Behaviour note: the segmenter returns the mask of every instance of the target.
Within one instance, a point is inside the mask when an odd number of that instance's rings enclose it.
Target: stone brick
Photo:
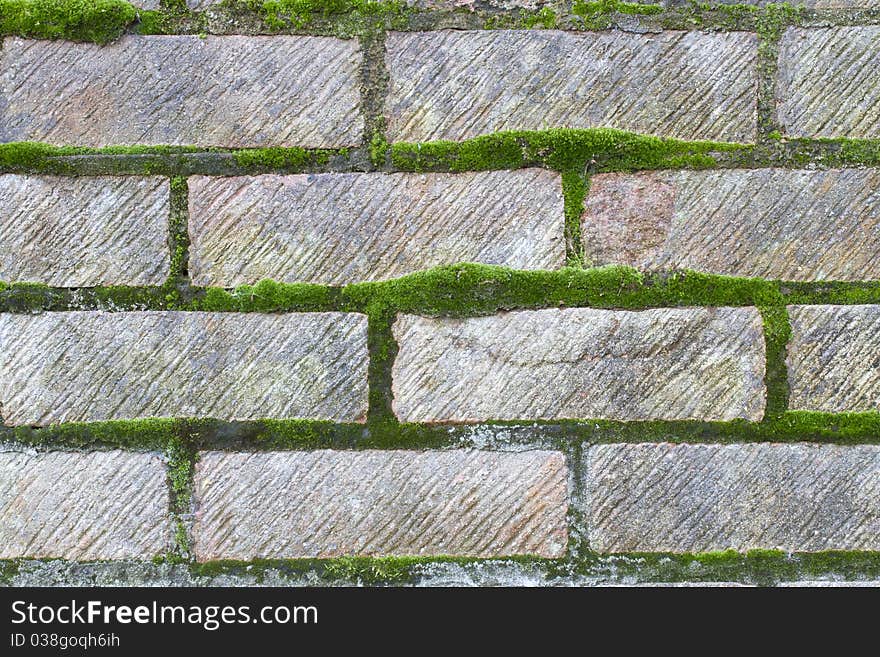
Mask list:
[[[851,281],[880,278],[880,169],[799,170],[781,169],[750,170],[655,172],[631,174],[603,174],[592,177],[582,220],[582,238],[587,258],[594,264],[625,264],[647,270],[690,269],[717,274],[801,281],[834,280]]]
[[[755,308],[680,308],[633,311],[575,309],[510,312],[488,317],[461,319],[434,319],[405,315],[398,318],[393,328],[400,349],[393,367],[394,411],[403,422],[420,422],[528,419],[603,418],[623,420],[672,419],[731,420],[739,417],[757,421],[763,416],[765,392],[763,380],[765,353],[760,315]]]
[[[340,147],[360,144],[363,124],[359,114],[359,71],[361,56],[357,42],[323,37],[291,36],[144,36],[128,35],[108,46],[60,41],[5,39],[0,57],[0,142],[30,141],[96,147],[131,144],[236,147],[286,146]]]
[[[109,451],[105,452],[53,452],[34,455],[10,452],[0,453],[0,558],[63,558],[75,560],[123,559],[133,558],[148,559],[168,551],[172,545],[168,490],[164,465],[156,455],[132,452]]]
[[[650,551],[655,552],[698,552],[722,550],[778,549],[787,551],[870,550],[880,549],[880,446],[850,446],[795,444],[676,445],[643,443],[590,446],[586,458],[586,520],[591,548],[600,552]]]
[[[196,470],[195,492],[197,509],[194,531],[196,557],[200,560],[400,555],[409,556],[451,555],[485,557],[530,554],[557,558],[564,554],[567,541],[567,467],[560,452],[532,451],[509,453],[478,451],[438,451],[422,452],[387,450],[383,451],[334,451],[251,453],[202,452]]]
[[[43,425],[51,423],[154,417],[209,417],[227,420],[249,420],[263,418],[306,418],[358,421],[365,419],[367,399],[366,317],[346,313],[259,314],[145,311],[119,313],[74,311],[26,315],[0,315],[0,401],[5,422],[10,425]]]
[[[528,31],[488,30],[389,34],[386,46],[390,85],[385,107],[389,138],[395,141],[461,140],[502,130],[538,130],[554,127],[583,128],[606,127],[687,139],[710,139],[722,141],[755,141],[757,126],[757,40],[754,34],[739,32],[722,33],[678,32],[644,35],[621,32],[577,33],[543,30]]]
[[[876,72],[880,66],[880,26],[858,27],[842,27],[808,29],[790,28],[785,32],[780,45],[776,90],[778,119],[788,135],[796,137],[821,137],[880,138],[880,87],[877,83]]]
[[[787,360],[790,390],[789,408],[833,412],[856,411],[880,411],[880,305],[864,305],[848,306],[819,305],[815,306],[792,306],[788,309],[793,333],[788,345]]]
[[[539,169],[456,174],[378,174],[364,173],[210,178],[190,177],[190,271],[194,284],[226,286],[257,282],[260,278],[339,285],[365,280],[384,280],[439,265],[465,261],[502,265],[520,269],[554,269],[565,264],[563,199],[559,174]]]
[[[169,274],[168,228],[169,212],[169,186],[166,178],[106,177],[102,178],[6,175],[0,175],[0,280],[38,282],[59,287],[79,287],[105,285],[161,285]]]

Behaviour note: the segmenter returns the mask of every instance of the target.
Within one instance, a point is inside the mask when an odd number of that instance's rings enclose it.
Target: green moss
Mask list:
[[[287,0],[256,0],[248,4],[260,12],[269,26],[279,30],[287,27],[302,28],[321,20],[326,21],[336,17],[345,16],[384,22],[404,17],[413,11],[404,2],[396,0]]]
[[[20,570],[20,560],[0,560],[0,586],[11,586],[16,576]]]
[[[584,171],[589,167],[591,171],[629,171],[672,168],[709,168],[717,165],[719,154],[737,151],[748,151],[750,147],[738,144],[707,142],[692,142],[641,135],[613,129],[598,128],[594,129],[554,129],[542,131],[511,131],[478,137],[462,142],[395,143],[391,145],[391,163],[398,169],[412,171],[457,171],[514,169],[526,166],[544,166],[560,171]]]
[[[170,213],[168,241],[171,256],[169,280],[167,284],[166,301],[172,307],[183,305],[183,301],[179,296],[174,286],[178,282],[182,282],[187,272],[188,262],[189,237],[188,232],[188,188],[187,179],[180,177],[171,178],[169,185],[171,198],[170,203],[171,209]]]
[[[694,554],[656,553],[634,553],[615,555],[598,555],[590,552],[578,559],[574,572],[588,576],[603,575],[612,571],[615,579],[633,578],[639,581],[670,582],[732,581],[764,585],[774,585],[780,582],[826,578],[842,580],[874,579],[880,575],[880,552],[860,552],[832,551],[812,553],[786,553],[774,550],[754,550],[744,553],[729,551]]]
[[[526,29],[532,29],[540,27],[547,29],[552,29],[557,27],[558,20],[554,11],[549,7],[545,7],[535,13],[524,11],[521,12],[521,25]]]
[[[341,151],[329,150],[310,150],[294,147],[286,148],[267,148],[245,149],[233,151],[233,155],[237,164],[245,168],[296,171],[300,171],[310,167],[317,167],[326,166],[332,156],[338,155]]]
[[[170,505],[174,526],[174,546],[169,557],[173,560],[186,560],[192,551],[192,547],[184,516],[192,513],[193,486],[195,465],[198,457],[186,431],[186,421],[177,422],[178,433],[168,439],[164,452],[167,464],[167,475],[170,494]]]
[[[156,35],[167,34],[173,31],[168,14],[159,11],[143,10],[139,10],[137,23],[134,29],[138,34],[149,35]]]
[[[55,39],[62,38],[78,41],[88,41],[102,44],[107,43],[120,36],[127,27],[134,22],[137,11],[133,5],[123,0],[0,0],[0,34],[43,39]]]
[[[339,293],[338,289],[319,285],[300,283],[289,284],[275,282],[271,280],[264,280],[254,285],[242,285],[230,291],[219,288],[207,288],[202,297],[196,302],[199,309],[209,311],[262,312],[295,311],[318,311],[334,309]]]
[[[562,176],[562,188],[564,201],[566,249],[567,265],[575,267],[582,267],[588,264],[584,260],[583,247],[581,241],[581,218],[584,208],[584,202],[588,189],[587,183],[583,175],[576,171],[565,171]]]
[[[428,315],[462,316],[494,313],[499,310],[565,306],[588,306],[612,308],[642,308],[655,306],[774,305],[783,300],[776,283],[755,279],[732,278],[686,271],[665,275],[647,275],[628,267],[614,266],[585,269],[567,267],[557,271],[523,271],[488,265],[461,264],[431,269],[382,283],[360,283],[347,286],[342,290],[342,298],[353,307],[379,310],[384,309]]]
[[[766,371],[765,380],[767,387],[767,399],[765,417],[770,418],[775,418],[784,413],[788,406],[788,382],[786,362],[786,348],[791,332],[791,328],[786,308],[783,304],[770,307],[761,307],[761,311],[763,323],[766,354]]]
[[[14,427],[0,427],[0,435],[3,439],[39,448],[113,448],[151,450],[164,450],[168,443],[176,438],[177,420],[162,418],[149,418],[136,420],[120,420],[85,423],[66,423],[39,428],[26,426]]]
[[[866,304],[875,304],[880,303],[880,281],[847,283],[841,282],[815,283],[786,283],[782,286],[786,293],[786,301],[790,304],[839,304],[843,305]]]
[[[388,143],[382,134],[376,133],[373,136],[370,142],[370,160],[375,167],[381,168],[386,164],[389,151],[389,147]]]
[[[624,2],[617,0],[601,0],[595,1],[575,0],[570,12],[580,20],[582,27],[593,30],[607,29],[613,25],[614,14],[639,15],[648,16],[662,13],[665,9],[659,4],[648,4]]]
[[[628,553],[604,555],[588,551],[569,559],[546,560],[528,556],[512,557],[492,560],[455,557],[389,557],[379,558],[345,557],[329,559],[218,561],[190,565],[193,576],[209,578],[232,574],[246,575],[262,582],[270,572],[293,577],[311,572],[327,582],[373,585],[395,585],[416,583],[438,564],[456,565],[467,571],[489,564],[509,567],[512,575],[517,571],[541,575],[548,581],[585,579],[610,582],[623,581],[649,582],[722,581],[772,585],[782,582],[822,578],[841,580],[876,579],[880,574],[880,553],[835,551],[791,554],[773,550],[754,550],[744,553],[729,551],[692,554],[660,553]]]

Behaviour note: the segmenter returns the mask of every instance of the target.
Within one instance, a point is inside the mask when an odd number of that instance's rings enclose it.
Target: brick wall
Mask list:
[[[803,6],[480,1],[308,3],[112,2],[71,18],[63,0],[38,6],[25,1],[0,23],[0,558],[4,583],[296,584],[326,582],[461,584],[664,582],[791,583],[880,582],[880,10],[875,0],[819,0]]]

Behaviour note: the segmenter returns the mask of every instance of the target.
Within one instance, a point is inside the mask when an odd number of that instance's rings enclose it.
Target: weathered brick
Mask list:
[[[860,280],[880,278],[880,169],[806,170],[758,169],[748,170],[656,172],[631,174],[603,174],[592,177],[582,219],[582,238],[587,258],[594,264],[626,264],[640,268],[660,270],[682,268],[727,275],[803,281],[828,280]]]
[[[190,177],[190,271],[194,284],[232,286],[266,278],[337,285],[364,280],[384,280],[434,266],[469,261],[508,266],[519,269],[553,269],[565,263],[564,212],[559,174],[539,169],[453,174],[375,174],[365,173],[211,178]]]
[[[567,541],[567,468],[562,453],[543,451],[508,453],[481,451],[368,451],[261,452],[257,453],[202,452],[196,468],[195,493],[197,509],[194,529],[195,551],[198,560],[400,555],[409,556],[455,555],[484,557],[534,554],[546,557],[563,556]]]
[[[0,61],[0,142],[29,141],[97,147],[130,144],[236,147],[282,146],[337,147],[357,145],[362,137],[358,74],[361,58],[357,42],[321,37],[289,36],[140,36],[128,35],[108,46],[60,41],[4,39]]]
[[[91,453],[71,452],[52,452],[35,455],[22,453],[0,453],[0,558],[60,558],[83,560],[140,558],[147,559],[169,551],[172,541],[165,467],[158,456],[136,452],[108,451]]]
[[[389,138],[396,141],[459,140],[503,130],[537,130],[554,127],[582,128],[608,127],[686,139],[709,139],[725,141],[755,141],[757,121],[757,38],[752,34],[737,32],[723,33],[671,32],[649,35],[614,32],[581,34],[546,30],[524,31],[488,30],[389,34],[386,48],[390,85],[385,107]]]
[[[210,417],[227,420],[298,417],[350,421],[363,421],[367,406],[366,317],[343,313],[263,314],[145,311],[119,313],[74,311],[26,315],[0,315],[0,400],[4,421],[10,425],[89,421],[146,417]]]
[[[168,229],[169,211],[169,187],[167,179],[155,177],[65,177],[7,175],[0,175],[0,280],[38,282],[54,286],[75,287],[118,284],[139,285],[160,285],[169,275]]]
[[[722,550],[777,549],[789,551],[880,550],[880,446],[847,446],[796,444],[675,445],[642,443],[590,446],[586,456],[586,520],[591,548],[601,552],[649,551],[656,552],[698,552]]]
[[[763,416],[765,391],[763,380],[765,353],[760,315],[755,308],[676,308],[632,312],[591,309],[556,309],[504,313],[493,316],[463,319],[432,319],[406,315],[399,317],[393,327],[399,350],[393,368],[394,411],[402,421],[416,422],[583,418],[606,418],[623,420],[674,419],[731,420],[737,418],[757,420]]]
[[[880,305],[861,305],[849,306],[818,305],[814,306],[790,306],[788,310],[793,333],[788,345],[787,360],[790,390],[789,408],[832,412],[855,411],[880,411]]]
[[[880,26],[805,29],[790,28],[786,31],[780,45],[776,90],[778,119],[788,135],[799,137],[825,137],[880,138],[880,87],[877,83],[876,71],[880,68]]]

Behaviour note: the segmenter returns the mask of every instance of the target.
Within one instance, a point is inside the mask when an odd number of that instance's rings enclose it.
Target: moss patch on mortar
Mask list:
[[[774,550],[753,550],[743,553],[730,550],[695,554],[646,553],[600,554],[588,551],[567,559],[542,559],[530,556],[484,559],[461,557],[382,557],[378,558],[344,557],[325,559],[289,559],[242,561],[216,561],[190,565],[194,577],[210,578],[230,574],[247,575],[262,583],[270,573],[297,577],[311,572],[322,581],[340,583],[348,582],[370,585],[396,585],[416,583],[430,574],[431,569],[439,565],[458,566],[466,571],[488,565],[503,566],[524,572],[536,573],[548,581],[576,581],[580,579],[613,582],[623,581],[644,582],[725,581],[767,585],[783,582],[822,578],[841,581],[880,578],[880,553],[836,551],[789,554]]]
[[[743,553],[728,549],[727,551],[692,554],[657,553],[635,553],[616,555],[600,555],[589,552],[577,560],[574,572],[584,575],[595,575],[613,567],[615,578],[652,582],[684,582],[735,581],[760,585],[774,585],[781,582],[821,578],[843,580],[874,579],[880,576],[880,553],[836,551],[790,554],[774,550],[753,550]]]
[[[777,283],[756,279],[733,278],[686,271],[661,275],[645,274],[626,266],[612,266],[587,269],[568,267],[555,271],[513,270],[492,265],[460,264],[431,269],[386,282],[353,284],[342,288],[342,298],[355,308],[385,308],[400,312],[428,315],[469,316],[494,313],[500,310],[566,306],[620,308],[691,305],[706,306],[777,305],[783,301]]]
[[[0,427],[0,441],[5,440],[43,449],[100,449],[113,448],[163,451],[169,443],[176,438],[178,420],[163,418],[148,418],[136,420],[120,420],[85,423],[74,422],[42,427],[19,426],[15,427]]]
[[[46,39],[64,38],[69,40],[93,42],[103,44],[118,38],[135,20],[138,11],[133,5],[123,0],[0,0],[0,36],[12,35],[31,38]]]
[[[766,363],[765,382],[767,387],[766,400],[765,418],[776,418],[785,412],[788,406],[788,387],[787,368],[785,360],[786,354],[786,348],[791,332],[791,328],[786,308],[783,304],[775,306],[765,306],[760,308],[764,332],[766,355]]]
[[[690,142],[644,135],[608,128],[589,129],[553,129],[542,131],[511,131],[482,136],[460,142],[438,141],[423,143],[396,142],[390,146],[390,161],[395,168],[406,171],[461,171],[513,169],[529,166],[544,166],[560,171],[629,171],[674,168],[710,168],[717,165],[717,154],[750,150],[748,145],[699,141]]]
[[[329,311],[337,309],[340,292],[338,288],[302,283],[280,283],[270,280],[263,280],[255,285],[242,285],[231,291],[220,288],[207,288],[202,298],[196,302],[198,309],[208,311],[263,312],[292,311]]]
[[[579,26],[588,30],[603,30],[612,27],[615,22],[614,18],[616,14],[649,16],[663,13],[664,9],[661,4],[647,4],[624,2],[617,0],[601,0],[595,1],[575,0],[571,8],[571,12],[579,21]]]

